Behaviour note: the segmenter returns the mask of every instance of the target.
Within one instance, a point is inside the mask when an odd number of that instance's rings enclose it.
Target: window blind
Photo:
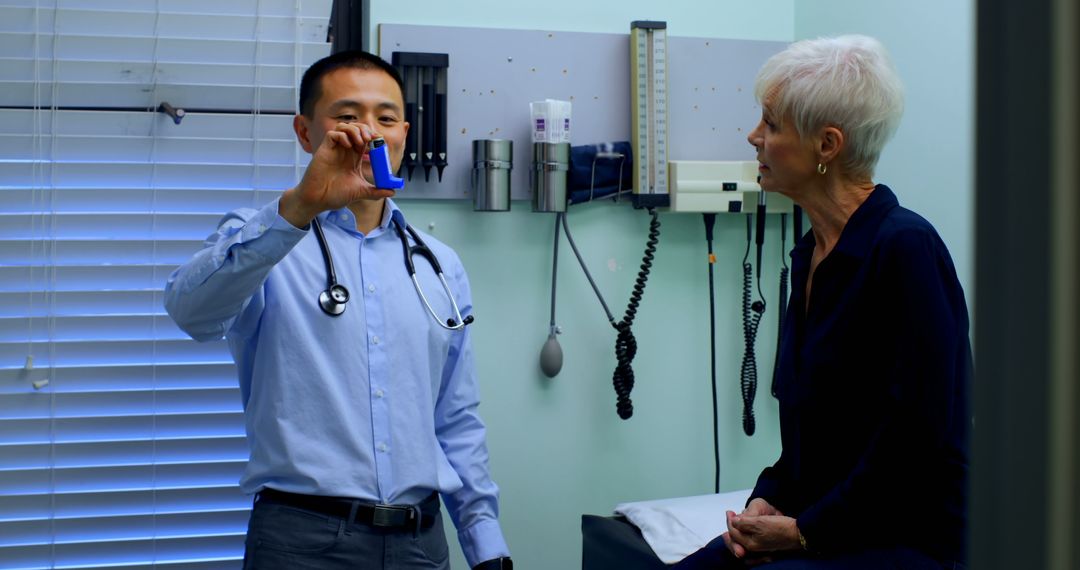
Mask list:
[[[169,273],[193,254],[224,212],[240,206],[260,206],[294,183],[307,161],[290,129],[300,75],[309,64],[330,52],[325,36],[332,0],[157,0],[0,0],[0,565],[1,569],[147,567],[208,570],[239,567],[250,501],[236,486],[248,454],[235,371],[224,342],[194,343],[176,327],[162,309],[162,288]],[[179,124],[156,110],[163,101],[188,111]]]

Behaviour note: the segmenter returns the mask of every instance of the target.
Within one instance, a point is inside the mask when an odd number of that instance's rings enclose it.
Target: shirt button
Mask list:
[[[387,452],[388,448],[388,446],[384,443],[380,443],[378,446],[378,451],[383,453]]]
[[[374,293],[376,290],[376,286],[373,284],[369,284],[368,288],[369,292],[370,292]]]
[[[384,391],[380,389],[377,389],[374,393],[375,397],[380,399],[384,397]]]
[[[380,339],[377,335],[372,337],[372,342],[377,345],[380,343]]]
[[[260,224],[259,229],[259,233],[264,233],[267,229],[266,225],[264,224]]]

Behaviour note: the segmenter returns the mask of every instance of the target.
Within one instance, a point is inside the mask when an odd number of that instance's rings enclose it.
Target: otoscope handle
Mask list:
[[[380,137],[372,140],[369,155],[376,187],[384,189],[397,189],[404,187],[404,180],[393,175],[393,170],[391,165],[387,147],[384,139]]]

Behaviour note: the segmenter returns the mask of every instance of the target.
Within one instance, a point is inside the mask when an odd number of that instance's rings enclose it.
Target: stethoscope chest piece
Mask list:
[[[349,298],[349,291],[342,285],[334,283],[326,290],[320,293],[319,298],[319,304],[323,311],[329,315],[334,316],[340,316],[344,311]]]

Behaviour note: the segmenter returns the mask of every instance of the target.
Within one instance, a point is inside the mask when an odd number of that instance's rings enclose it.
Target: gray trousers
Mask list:
[[[256,501],[251,513],[245,547],[244,570],[405,570],[422,569],[449,570],[449,554],[441,516],[436,510],[434,526],[420,530],[387,530],[356,523],[348,523],[345,519],[268,501]]]

